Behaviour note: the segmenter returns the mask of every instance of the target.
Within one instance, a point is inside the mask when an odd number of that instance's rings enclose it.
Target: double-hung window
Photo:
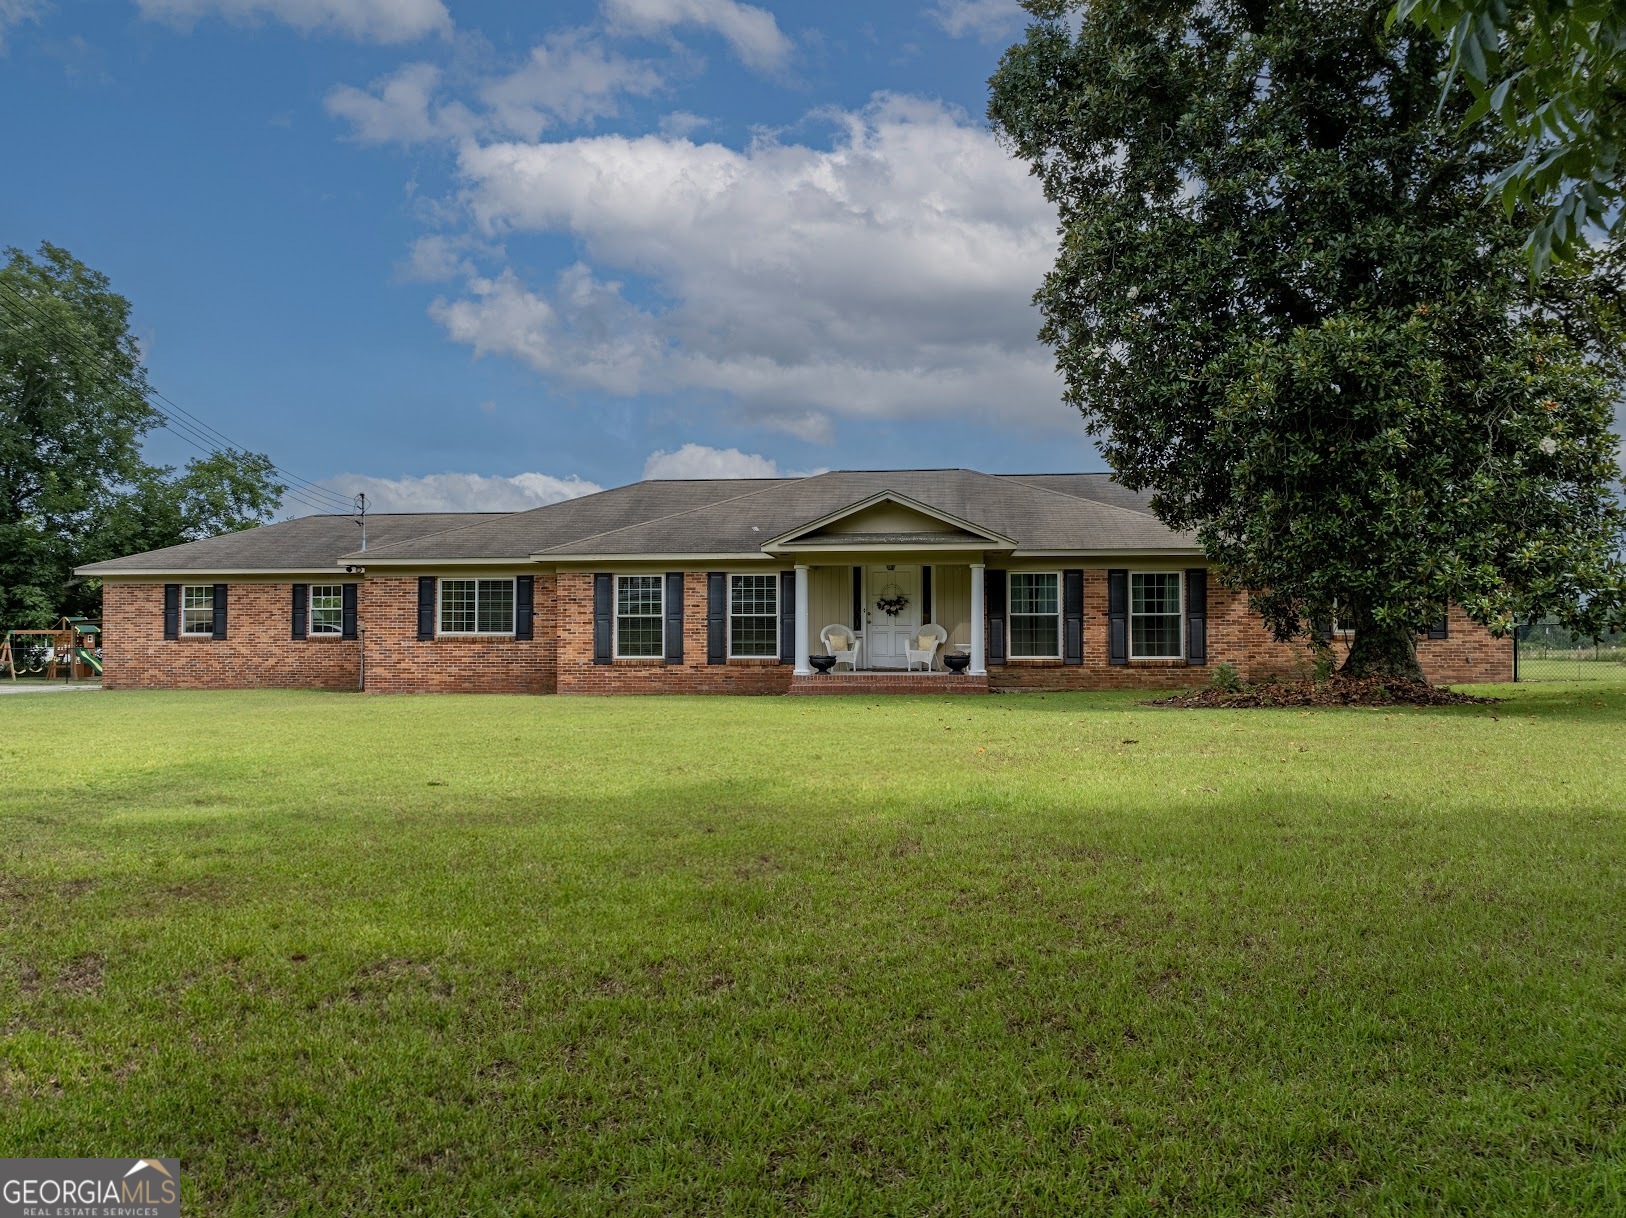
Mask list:
[[[336,636],[342,633],[342,585],[311,585],[309,593],[309,618],[308,631],[310,635]]]
[[[211,636],[214,629],[214,591],[212,585],[185,585],[182,590],[180,631],[182,635],[199,636]]]
[[[616,577],[615,654],[616,658],[659,658],[664,654],[663,635],[663,577],[659,575],[624,575]]]
[[[778,654],[778,608],[779,576],[775,574],[730,575],[729,654],[731,658],[775,658]]]
[[[1009,578],[1009,617],[1010,657],[1015,658],[1059,658],[1061,630],[1058,574],[1013,572]]]
[[[1131,659],[1179,658],[1183,655],[1182,636],[1183,617],[1181,608],[1182,576],[1177,572],[1135,572],[1130,575],[1130,621]]]
[[[514,581],[510,579],[444,579],[440,581],[439,633],[443,635],[510,634],[514,633]]]

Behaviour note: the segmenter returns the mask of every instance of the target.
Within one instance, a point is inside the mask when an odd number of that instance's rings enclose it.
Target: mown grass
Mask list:
[[[1623,961],[1626,688],[1579,685],[1502,688],[1503,705],[1426,711],[1184,712],[1146,709],[1124,694],[917,699],[554,699],[158,693],[0,699],[0,1155],[180,1155],[190,1213],[1619,1213],[1626,1204],[1626,965]]]

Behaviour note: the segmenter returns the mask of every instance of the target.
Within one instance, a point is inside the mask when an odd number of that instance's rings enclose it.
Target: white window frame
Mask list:
[[[1185,575],[1183,571],[1155,570],[1131,570],[1128,575],[1126,632],[1128,636],[1129,658],[1135,660],[1166,662],[1181,661],[1186,659],[1187,621],[1185,587]],[[1134,649],[1134,620],[1136,616],[1166,617],[1166,614],[1136,614],[1133,607],[1134,603],[1133,583],[1137,575],[1173,576],[1177,583],[1177,602],[1179,618],[1176,653],[1172,655],[1138,655]]]
[[[778,573],[747,573],[730,573],[727,578],[727,608],[726,612],[727,654],[729,659],[752,660],[777,660],[780,653],[779,635],[781,612],[782,581]],[[734,647],[734,624],[733,597],[734,581],[745,578],[767,578],[772,582],[774,611],[771,615],[749,614],[740,616],[751,617],[771,616],[773,624],[774,646],[770,653],[762,655],[736,654]]]
[[[513,638],[515,633],[512,627],[505,631],[479,630],[479,583],[484,582],[491,583],[502,582],[508,584],[512,607],[517,617],[517,595],[514,577],[475,576],[456,576],[436,579],[436,637],[460,637]],[[445,586],[449,582],[472,582],[475,586],[474,620],[476,629],[466,631],[450,631],[442,629],[443,621],[442,602]]]
[[[1009,660],[1054,660],[1062,658],[1062,638],[1064,630],[1065,606],[1065,591],[1063,574],[1059,571],[1010,571],[1007,578],[1006,611],[1006,634],[1007,656]],[[1014,619],[1017,615],[1011,607],[1013,602],[1009,588],[1009,579],[1016,576],[1030,576],[1049,575],[1056,580],[1056,630],[1054,652],[1043,655],[1017,655],[1014,650]],[[1025,617],[1045,616],[1036,614],[1021,614]]]
[[[329,585],[313,585],[309,586],[307,597],[307,621],[306,626],[307,638],[341,638],[343,629],[343,606],[344,588],[343,584]],[[316,624],[316,602],[318,589],[331,589],[337,593],[338,609],[338,619],[333,628],[318,630]]]
[[[179,633],[181,637],[202,638],[213,637],[214,629],[213,625],[217,608],[213,603],[213,594],[214,588],[213,584],[189,585],[182,584],[180,591],[180,607]],[[187,593],[193,590],[200,590],[206,593],[208,597],[209,628],[204,630],[192,630],[187,628]],[[201,611],[195,608],[194,612]]]
[[[663,659],[665,654],[666,579],[664,574],[630,573],[615,575],[612,585],[611,623],[612,627],[612,658],[619,660],[633,660],[650,661]],[[620,599],[619,592],[623,581],[628,579],[655,579],[658,596],[658,608],[655,617],[658,623],[661,642],[660,650],[651,655],[622,655],[620,649]],[[642,617],[651,615],[627,615]]]

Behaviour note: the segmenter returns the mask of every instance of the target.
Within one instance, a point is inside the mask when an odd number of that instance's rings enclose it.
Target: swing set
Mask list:
[[[0,671],[8,672],[14,682],[20,674],[45,674],[48,679],[76,680],[101,677],[101,623],[80,617],[63,617],[55,628],[8,630],[0,642]],[[27,640],[19,648],[18,640]]]

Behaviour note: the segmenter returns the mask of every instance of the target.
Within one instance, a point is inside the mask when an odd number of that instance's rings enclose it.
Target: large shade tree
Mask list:
[[[1620,236],[1626,223],[1626,4],[1621,0],[1397,0],[1393,15],[1428,27],[1449,39],[1450,62],[1445,89],[1464,81],[1477,99],[1468,117],[1489,115],[1517,139],[1518,156],[1503,169],[1492,187],[1510,212],[1521,205],[1534,219],[1527,245],[1533,270],[1539,275],[1553,257],[1572,257],[1595,238]]]
[[[271,517],[284,491],[265,455],[228,450],[200,457],[181,469],[147,463],[141,452],[141,438],[164,421],[149,401],[150,389],[129,324],[130,302],[111,290],[108,280],[59,247],[44,243],[35,257],[10,247],[0,268],[0,627],[47,627],[61,614],[98,612],[99,586],[71,576],[75,565],[251,526]]]
[[[1438,110],[1443,45],[1426,29],[1386,27],[1387,5],[1336,0],[1027,0],[1036,20],[993,77],[990,117],[1060,210],[1058,261],[1036,295],[1066,390],[1122,483],[1154,491],[1153,508],[1169,526],[1194,529],[1227,585],[1246,588],[1278,638],[1303,636],[1331,617],[1355,629],[1346,673],[1418,678],[1415,633],[1455,603],[1496,631],[1541,613],[1593,630],[1620,611],[1624,516],[1612,492],[1619,475],[1609,414],[1621,371],[1618,278],[1591,260],[1567,265],[1532,294],[1517,225],[1483,199],[1510,150],[1496,128],[1462,129],[1467,97]]]

